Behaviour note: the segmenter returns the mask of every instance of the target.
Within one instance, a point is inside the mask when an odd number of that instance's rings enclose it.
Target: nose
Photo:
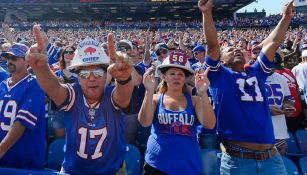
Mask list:
[[[96,79],[96,77],[92,74],[94,73],[90,73],[89,80],[91,81],[95,81]]]

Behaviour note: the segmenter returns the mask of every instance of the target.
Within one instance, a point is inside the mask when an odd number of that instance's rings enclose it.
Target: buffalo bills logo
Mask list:
[[[85,55],[91,54],[89,55],[91,55],[95,53],[96,52],[96,48],[90,47],[86,48],[84,51]]]
[[[186,62],[187,64],[187,59],[184,53],[180,52],[172,52],[169,57],[169,60],[171,64],[175,64],[185,66]]]

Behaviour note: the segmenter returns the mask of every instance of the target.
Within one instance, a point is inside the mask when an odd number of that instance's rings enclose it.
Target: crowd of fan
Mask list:
[[[149,21],[122,21],[118,22],[110,21],[95,21],[97,20],[89,21],[76,21],[72,20],[68,21],[62,20],[48,20],[44,21],[40,21],[41,26],[45,28],[85,28],[89,29],[98,28],[113,28],[128,29],[151,28],[167,29],[170,28],[201,28],[202,26],[201,21],[195,20],[165,20],[157,21],[153,20]],[[254,17],[239,17],[235,20],[227,19],[221,19],[216,21],[216,26],[221,28],[230,27],[242,28],[255,27],[268,27],[275,26],[281,18],[281,15],[271,15],[264,18],[256,16]],[[30,29],[33,25],[34,21],[29,22],[21,21],[16,21],[9,24],[9,26],[13,28],[24,29]],[[306,13],[297,13],[293,19],[291,23],[300,24],[306,23]]]

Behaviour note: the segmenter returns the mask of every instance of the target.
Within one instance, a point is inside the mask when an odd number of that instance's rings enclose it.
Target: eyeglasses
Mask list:
[[[66,51],[65,50],[64,55],[68,54],[72,55],[74,52],[75,51]]]
[[[193,53],[195,54],[193,55],[197,55],[201,53],[202,52],[198,51]]]
[[[78,74],[80,78],[85,79],[89,79],[91,72],[96,78],[100,78],[104,76],[105,74],[105,70],[104,70],[100,68],[99,69],[89,70],[81,70]]]
[[[13,61],[15,61],[19,58],[13,55],[8,54],[5,58],[5,59]]]
[[[169,51],[163,49],[162,51],[160,50],[156,52],[156,55],[159,56],[163,54],[165,54]]]
[[[126,52],[129,50],[130,50],[132,49],[124,46],[118,46],[117,49],[117,51]]]

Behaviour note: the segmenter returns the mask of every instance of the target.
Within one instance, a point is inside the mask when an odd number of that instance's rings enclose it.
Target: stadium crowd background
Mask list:
[[[30,46],[35,43],[32,32],[33,24],[40,24],[42,28],[46,33],[49,39],[49,43],[54,47],[54,51],[49,53],[49,64],[56,73],[60,68],[58,62],[62,49],[66,46],[72,46],[76,47],[82,40],[89,37],[98,41],[105,50],[107,43],[107,34],[111,32],[115,38],[115,42],[118,43],[123,40],[128,40],[127,44],[132,51],[133,60],[135,64],[139,63],[147,59],[156,60],[156,52],[159,48],[155,47],[160,43],[166,43],[168,51],[180,49],[185,51],[187,57],[195,60],[194,53],[197,52],[196,47],[200,45],[206,47],[206,41],[202,29],[202,25],[200,20],[180,20],[174,19],[170,20],[158,21],[147,20],[141,21],[101,21],[97,20],[89,21],[81,21],[77,19],[65,20],[61,19],[55,20],[30,20],[26,21],[18,20],[6,21],[2,23],[3,30],[0,33],[1,52],[7,51],[14,42],[18,42]],[[259,16],[256,11],[254,16],[244,17],[239,17],[235,20],[230,18],[216,20],[215,24],[218,30],[218,38],[221,50],[228,46],[238,46],[243,48],[247,63],[251,59],[253,52],[262,41],[269,35],[280,19],[282,15]],[[307,49],[307,38],[306,25],[307,13],[297,13],[293,19],[286,35],[285,44],[281,46],[281,56],[288,58],[283,60],[283,66],[291,70],[295,66],[301,64],[305,65],[304,69],[307,70],[307,63],[302,62],[301,58],[303,51]],[[46,111],[48,124],[47,128],[48,132],[48,142],[49,144],[55,140],[64,138],[63,125],[62,121],[55,116],[57,114],[48,102],[48,107]],[[138,147],[142,154],[144,153],[150,128],[143,128],[138,123],[133,123],[133,132],[129,133],[127,143]],[[290,133],[294,136],[297,130],[303,130],[307,128],[307,108],[305,99],[301,98],[302,111],[288,127]],[[205,131],[203,136],[206,140],[200,145],[204,149],[218,149],[218,141],[213,131]],[[8,70],[4,58],[1,58],[1,65],[4,70]],[[304,95],[303,88],[298,89],[300,97]],[[293,159],[299,168],[297,157]],[[290,47],[287,46],[287,42],[291,42]],[[150,54],[146,55],[146,48]],[[288,116],[287,121],[292,119]],[[36,1],[42,3],[47,1]],[[307,82],[307,77],[303,80]],[[55,124],[52,122],[60,122]],[[305,151],[304,156],[307,156]]]

